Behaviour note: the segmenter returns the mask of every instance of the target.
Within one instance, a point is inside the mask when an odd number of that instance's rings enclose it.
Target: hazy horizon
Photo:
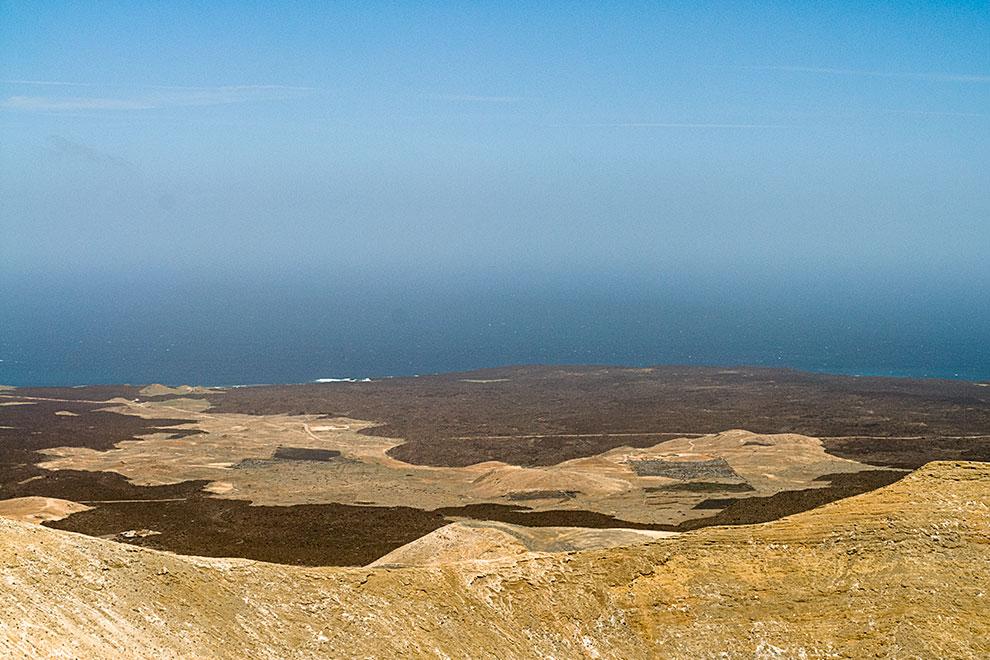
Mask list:
[[[4,2],[0,7],[0,384],[80,384],[84,379],[231,382],[415,373],[523,362],[776,364],[821,370],[990,377],[990,10],[985,3],[917,3],[870,7],[838,3],[576,6],[562,3],[449,6],[441,3],[244,5]]]

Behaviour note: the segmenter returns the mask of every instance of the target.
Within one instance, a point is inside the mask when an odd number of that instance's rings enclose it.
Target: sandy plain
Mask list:
[[[393,458],[388,452],[403,441],[373,435],[374,421],[310,415],[252,415],[210,412],[207,400],[181,398],[147,402],[114,400],[105,411],[148,418],[183,415],[194,421],[176,428],[188,434],[175,438],[173,433],[158,433],[120,442],[105,451],[76,446],[46,449],[40,467],[49,470],[114,471],[139,486],[169,485],[191,480],[208,480],[204,490],[216,497],[237,499],[268,506],[332,503],[395,507],[412,503],[425,510],[493,503],[525,506],[534,511],[563,510],[591,511],[637,523],[675,526],[686,519],[713,515],[725,506],[696,506],[745,487],[748,495],[766,497],[782,491],[826,487],[823,476],[876,469],[863,463],[828,455],[819,439],[795,434],[760,435],[741,430],[662,441],[645,448],[618,447],[594,456],[569,460],[550,466],[519,466],[491,460],[462,467],[417,466]],[[328,460],[288,460],[275,457],[277,450],[283,448],[328,450],[335,455]],[[726,465],[707,474],[696,473],[700,466],[720,459]],[[707,486],[697,490],[669,488],[686,481]]]

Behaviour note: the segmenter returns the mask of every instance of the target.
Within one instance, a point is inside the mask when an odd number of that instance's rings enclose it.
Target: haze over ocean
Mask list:
[[[990,379],[990,7],[985,3],[791,3],[774,7],[717,3],[576,7],[571,3],[352,5],[211,3],[56,3],[0,1],[0,384],[27,385],[139,382],[238,384],[424,373],[521,363],[756,364],[849,373]]]
[[[0,346],[0,383],[19,385],[70,385],[88,383],[155,382],[221,385],[310,381],[319,378],[406,375],[524,363],[695,364],[784,366],[841,373],[990,380],[990,305],[982,291],[948,283],[863,283],[859,276],[845,281],[779,283],[771,274],[732,280],[658,276],[653,279],[604,278],[600,273],[562,276],[450,277],[422,280],[398,274],[390,281],[364,280],[345,272],[335,277],[307,275],[218,281],[187,275],[148,278],[144,274],[93,280],[35,279],[3,288],[5,318]]]

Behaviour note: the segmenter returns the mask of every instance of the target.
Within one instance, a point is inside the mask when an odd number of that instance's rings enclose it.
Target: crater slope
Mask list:
[[[387,657],[726,658],[925,657],[983,658],[990,652],[990,466],[978,463],[933,462],[891,486],[769,523],[749,526],[711,527],[638,546],[544,555],[506,562],[472,561],[429,567],[343,569],[281,566],[250,561],[177,556],[9,520],[0,520],[0,652],[18,656],[114,657],[123,648],[133,657]]]

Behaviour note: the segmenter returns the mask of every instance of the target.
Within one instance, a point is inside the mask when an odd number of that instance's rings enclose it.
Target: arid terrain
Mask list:
[[[990,461],[990,389],[983,383],[842,377],[770,369],[550,367],[521,367],[376,381],[226,388],[139,386],[3,389],[0,393],[0,515],[141,546],[191,555],[246,558],[288,564],[366,566],[443,527],[448,540],[480,528],[490,538],[512,536],[516,553],[605,547],[649,537],[642,532],[678,533],[707,526],[765,522],[887,485],[932,460]]]
[[[990,660],[990,2],[199,2],[0,0],[0,660],[338,660]]]
[[[165,657],[434,657],[677,658],[988,657],[990,619],[990,390],[985,383],[838,377],[769,369],[521,367],[377,381],[226,388],[142,386],[1,389],[0,401],[0,655],[38,657]]]
[[[543,552],[506,541],[506,556],[492,556],[500,536],[515,538],[519,530],[462,526],[447,537],[434,533],[387,564],[368,568],[296,567],[243,560],[180,556],[46,528],[35,524],[0,519],[0,652],[17,657],[109,657],[186,658],[400,657],[711,658],[986,658],[990,651],[990,464],[952,461],[932,463],[889,486],[765,524],[713,527],[624,546],[579,551]],[[462,552],[429,562],[431,551],[442,552],[452,537]]]

